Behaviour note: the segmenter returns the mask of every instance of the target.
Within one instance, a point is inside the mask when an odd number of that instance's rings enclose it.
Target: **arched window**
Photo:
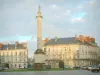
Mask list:
[[[14,68],[16,68],[17,67],[15,63]]]
[[[19,65],[19,69],[21,67],[20,63]]]
[[[13,64],[11,64],[11,67],[13,67]]]

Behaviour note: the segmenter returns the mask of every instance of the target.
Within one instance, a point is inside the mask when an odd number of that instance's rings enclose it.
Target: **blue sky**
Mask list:
[[[0,41],[3,42],[21,41],[27,41],[28,43],[29,53],[29,55],[30,57],[32,53],[35,49],[36,51],[36,41],[37,25],[36,18],[38,7],[39,4],[41,7],[41,12],[43,17],[42,30],[43,39],[47,37],[50,38],[52,38],[56,36],[59,37],[70,37],[76,35],[74,34],[80,35],[80,34],[88,36],[91,36],[95,38],[99,46],[100,44],[100,38],[99,34],[100,28],[100,14],[99,16],[100,10],[100,0],[0,0]]]

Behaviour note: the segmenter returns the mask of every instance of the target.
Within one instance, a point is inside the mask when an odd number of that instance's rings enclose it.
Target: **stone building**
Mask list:
[[[9,67],[8,65],[9,68],[27,68],[28,57],[28,53],[27,44],[25,43],[20,43],[16,42],[15,44],[6,44],[6,45],[1,43],[0,46],[0,66],[2,67],[7,67],[6,64],[7,65],[8,63]]]
[[[44,44],[43,49],[46,54],[46,63],[47,65],[51,65],[52,68],[56,68],[60,67],[58,65],[60,60],[64,61],[64,66],[68,66],[72,67],[79,66],[84,66],[93,65],[100,64],[100,58],[99,60],[100,54],[100,50],[96,43],[95,44],[95,40],[96,39],[92,38],[86,36],[80,35],[79,37],[75,36],[76,37],[61,38],[56,38],[48,40],[46,39]]]

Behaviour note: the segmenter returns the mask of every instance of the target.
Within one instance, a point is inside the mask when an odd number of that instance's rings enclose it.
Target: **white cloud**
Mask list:
[[[81,5],[76,8],[81,9],[84,7],[84,6],[85,5]]]
[[[82,18],[72,18],[71,21],[71,23],[83,22],[84,22],[86,21]]]
[[[5,28],[1,28],[1,33],[2,31],[3,33],[4,34],[0,33],[2,36],[3,34],[7,35],[13,33],[13,35],[18,34],[16,33],[24,35],[29,35],[33,36],[33,39],[27,41],[30,42],[34,42],[34,45],[33,43],[29,44],[31,47],[29,47],[32,52],[33,48],[35,48],[35,46],[37,38],[36,36],[33,35],[37,35],[36,34],[36,14],[38,9],[36,8],[38,8],[38,4],[40,4],[42,13],[44,13],[43,17],[44,21],[43,22],[48,24],[43,24],[43,34],[46,34],[42,36],[44,40],[44,37],[50,37],[54,38],[55,36],[62,37],[68,37],[73,36],[78,32],[82,31],[82,30],[79,31],[75,31],[78,29],[74,30],[76,29],[70,29],[72,28],[66,29],[69,27],[71,27],[70,23],[74,23],[76,27],[77,26],[79,26],[75,23],[80,22],[84,22],[84,19],[82,18],[73,18],[72,15],[73,12],[77,12],[77,10],[79,11],[81,8],[83,12],[83,8],[87,7],[89,5],[93,5],[93,2],[87,3],[88,4],[83,4],[83,6],[80,2],[81,5],[77,8],[79,8],[79,10],[76,8],[76,5],[74,6],[75,3],[73,4],[74,5],[70,4],[75,7],[71,8],[69,8],[69,2],[67,5],[65,1],[65,5],[63,2],[63,5],[59,6],[59,3],[56,2],[61,1],[63,0],[56,0],[58,1],[53,0],[51,4],[50,2],[51,2],[51,0],[47,0],[50,1],[48,4],[44,4],[44,2],[47,2],[45,1],[40,1],[43,3],[36,2],[34,1],[36,0],[25,0],[25,1],[19,4],[18,2],[16,9],[14,6],[16,5],[8,4],[12,7],[9,7],[9,10],[7,6],[6,9],[6,10],[1,13],[5,13],[5,14],[1,14],[1,23],[2,21],[3,23],[0,24],[3,26],[4,23],[6,23],[8,25],[9,29],[9,32],[7,29],[6,33],[4,33],[5,31],[3,32],[4,29]],[[64,25],[68,25],[67,28],[63,28],[67,26],[60,26],[61,24]],[[5,21],[2,19],[3,15],[5,15]],[[92,30],[90,30],[91,32],[91,35],[94,35]],[[83,32],[84,32],[85,35],[88,32],[84,31]],[[23,24],[19,22],[22,21],[23,21]],[[8,22],[6,22],[6,20],[7,18]],[[86,28],[84,27],[83,27],[83,30]],[[96,10],[92,12],[98,11]],[[78,27],[76,28],[80,28],[82,27]],[[78,2],[76,1],[75,1],[76,3]],[[87,9],[86,12],[88,12]],[[21,41],[26,41],[24,40],[23,40]],[[89,34],[90,36],[90,33],[88,33]],[[71,2],[73,2],[72,0]],[[3,7],[2,9],[4,9]],[[30,24],[29,22],[30,20]],[[52,4],[53,3],[55,4]],[[96,23],[95,24],[96,26]]]
[[[59,28],[54,25],[49,25],[45,24],[47,25],[43,28],[43,33],[46,34],[46,37],[53,38],[56,36],[59,37],[71,37],[75,35],[75,32],[67,30],[66,28]],[[73,29],[72,28],[72,30],[73,30]]]
[[[77,33],[77,30],[75,29],[68,29],[69,32]]]
[[[58,6],[56,5],[52,5],[52,8],[56,8]]]
[[[18,42],[20,43],[25,42],[27,42],[27,40],[19,40]]]
[[[95,5],[96,4],[95,0],[92,0],[87,3],[90,5]]]
[[[77,7],[78,9],[77,10],[83,9],[85,7],[90,6],[94,6],[96,4],[96,0],[91,0],[89,1],[85,2],[87,3],[82,4]]]
[[[71,10],[66,10],[64,13],[65,16],[67,16],[71,15]]]
[[[55,10],[57,10],[61,8],[55,4],[51,4],[50,7],[51,8]]]

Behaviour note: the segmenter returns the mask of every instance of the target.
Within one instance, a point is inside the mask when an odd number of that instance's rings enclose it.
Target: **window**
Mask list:
[[[8,57],[8,53],[7,51],[7,55]]]
[[[64,47],[65,49],[66,52],[66,47]]]
[[[48,51],[49,53],[50,51],[50,47]]]
[[[17,63],[17,59],[16,57],[16,61]]]
[[[16,68],[16,63],[15,66]]]
[[[5,53],[3,51],[3,57]]]
[[[25,56],[25,52],[24,50],[24,54]]]
[[[70,53],[71,51],[70,46],[69,48]]]
[[[21,55],[21,52],[19,52],[19,55]]]
[[[19,63],[19,67],[21,67],[21,65]]]
[[[24,58],[24,63],[26,61]]]
[[[11,55],[13,55],[13,52],[11,52]]]
[[[17,57],[17,53],[16,51],[16,55]]]
[[[46,48],[44,48],[44,52],[46,52]]]

